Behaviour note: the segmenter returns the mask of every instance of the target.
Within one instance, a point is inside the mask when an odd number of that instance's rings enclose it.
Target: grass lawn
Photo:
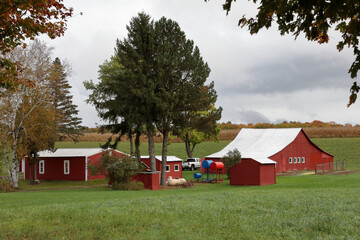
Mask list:
[[[275,185],[256,187],[230,186],[227,182],[216,184],[198,184],[192,188],[168,188],[162,191],[113,191],[105,187],[51,191],[0,193],[0,239],[357,239],[360,235],[360,172],[354,174],[344,175],[310,175],[278,177]]]

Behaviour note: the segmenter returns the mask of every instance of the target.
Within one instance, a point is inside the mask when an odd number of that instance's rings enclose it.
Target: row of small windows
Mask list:
[[[179,171],[179,165],[177,164],[175,165],[174,166],[174,170],[175,172]],[[166,172],[170,172],[170,165],[166,165]]]
[[[293,164],[298,163],[305,163],[305,157],[293,157],[295,158],[289,157],[289,162],[290,164],[295,163]]]
[[[64,174],[70,174],[70,164],[69,160],[64,160]],[[45,172],[45,162],[44,160],[40,160],[39,163],[39,174],[44,174]]]

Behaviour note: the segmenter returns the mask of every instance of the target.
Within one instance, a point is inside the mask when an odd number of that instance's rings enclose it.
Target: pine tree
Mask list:
[[[73,141],[77,141],[78,137],[82,135],[83,128],[80,124],[82,123],[82,119],[77,116],[79,111],[77,110],[77,106],[73,103],[72,99],[73,97],[70,92],[71,87],[67,79],[68,74],[65,70],[65,68],[62,64],[59,58],[56,58],[53,63],[51,74],[51,86],[52,90],[53,104],[56,114],[55,120],[57,124],[57,132],[59,135],[59,140],[63,140],[66,136],[70,137]]]

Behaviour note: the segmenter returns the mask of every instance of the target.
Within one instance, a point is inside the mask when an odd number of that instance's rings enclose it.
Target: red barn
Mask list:
[[[85,181],[95,179],[103,179],[106,177],[102,175],[93,176],[89,173],[87,168],[89,163],[95,163],[99,161],[99,160],[105,152],[110,151],[109,154],[128,155],[119,151],[110,149],[106,150],[99,148],[68,148],[66,149],[58,149],[54,152],[47,151],[43,151],[39,152],[39,156],[40,160],[37,164],[36,168],[37,174],[37,179],[42,180],[57,180],[80,181]],[[28,161],[25,161],[25,166],[23,169],[25,179],[29,179],[29,168]]]
[[[205,157],[206,160],[220,161],[228,152],[236,148],[241,152],[242,162],[230,169],[238,174],[231,174],[231,178],[239,178],[237,179],[230,179],[230,183],[242,185],[260,185],[274,183],[273,172],[277,173],[298,170],[302,170],[309,169],[314,170],[315,164],[319,164],[333,162],[333,156],[327,153],[314,144],[306,135],[304,131],[300,128],[264,129],[249,129],[243,128],[234,140],[223,149],[218,152]]]
[[[173,178],[182,178],[182,159],[179,158],[175,156],[167,156],[166,171],[166,179],[171,176]],[[156,162],[156,171],[162,172],[161,171],[162,156],[155,156]],[[150,160],[149,156],[141,156],[141,161],[145,164],[148,169],[150,169]]]

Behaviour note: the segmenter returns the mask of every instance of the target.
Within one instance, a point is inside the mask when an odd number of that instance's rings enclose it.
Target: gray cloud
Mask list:
[[[236,111],[236,116],[238,120],[238,122],[243,123],[261,123],[270,122],[270,120],[263,114],[259,112],[253,110],[249,110],[244,109]]]
[[[290,93],[303,90],[339,88],[349,88],[352,82],[347,73],[348,64],[340,59],[326,58],[322,58],[312,55],[302,55],[298,56],[286,57],[269,62],[254,65],[243,73],[244,78],[238,83],[234,80],[235,85],[221,89],[228,92],[249,93],[254,93],[267,94],[283,92]]]

